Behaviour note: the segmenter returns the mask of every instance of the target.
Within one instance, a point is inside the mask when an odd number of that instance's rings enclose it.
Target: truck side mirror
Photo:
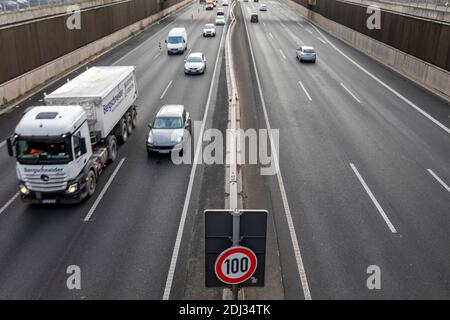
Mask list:
[[[148,126],[151,130],[152,128],[152,124],[148,124]]]
[[[81,138],[80,141],[80,149],[81,155],[83,155],[87,153],[86,140],[85,138]]]
[[[15,144],[13,139],[10,135],[10,137],[8,137],[6,142],[7,146],[7,150],[10,157],[15,157],[15,151],[14,144]]]

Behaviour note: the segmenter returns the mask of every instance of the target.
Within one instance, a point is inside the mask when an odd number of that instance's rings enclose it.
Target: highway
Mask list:
[[[249,298],[319,299],[450,299],[450,217],[450,107],[445,102],[311,24],[281,1],[267,0],[268,12],[259,12],[259,3],[239,2],[235,9],[237,22],[232,41],[243,129],[279,129],[279,173],[261,177],[254,166],[243,166],[245,203],[246,208],[269,209],[269,251],[267,292],[249,291]],[[227,26],[217,26],[216,38],[202,38],[202,25],[214,22],[216,10],[206,11],[196,1],[87,65],[136,65],[139,90],[137,127],[126,144],[120,146],[118,159],[101,175],[95,195],[80,204],[71,206],[44,206],[23,204],[19,199],[14,160],[8,156],[4,144],[0,148],[0,299],[221,299],[220,289],[204,289],[203,232],[203,209],[224,207],[224,165],[174,165],[169,157],[148,156],[145,147],[148,125],[163,104],[184,104],[194,121],[201,121],[202,127],[193,127],[199,132],[210,127],[225,131],[228,116],[224,52],[224,36]],[[183,74],[184,55],[167,55],[164,41],[169,30],[177,26],[187,27],[189,51],[206,53],[208,67],[204,75],[188,76]],[[15,108],[0,114],[0,143],[12,133],[26,108],[41,104],[44,92],[49,93],[65,82],[65,78],[50,85]],[[295,58],[295,49],[301,45],[312,45],[317,51],[317,63],[299,63]],[[82,290],[67,290],[67,270],[71,264],[81,267]],[[381,290],[368,290],[368,267],[374,265],[381,269]],[[259,23],[250,23],[251,12],[259,13]],[[67,77],[72,78],[86,69],[84,65]],[[198,145],[197,139],[192,145],[193,155]]]
[[[126,144],[119,148],[119,157],[100,178],[97,192],[93,197],[76,206],[64,206],[48,207],[26,205],[16,198],[0,211],[0,299],[162,299],[164,293],[176,237],[186,199],[189,206],[190,197],[197,199],[202,180],[195,181],[192,193],[187,195],[191,174],[192,165],[174,165],[168,157],[148,157],[145,147],[147,127],[162,104],[184,104],[191,116],[193,122],[206,119],[211,126],[216,107],[217,82],[222,64],[223,47],[221,41],[224,27],[218,27],[216,38],[202,38],[202,28],[205,23],[214,22],[216,12],[206,11],[196,3],[155,25],[116,49],[95,61],[90,65],[136,65],[139,89],[138,108],[138,125]],[[164,41],[170,29],[177,26],[186,26],[188,34],[188,50],[203,51],[209,62],[204,76],[185,76],[183,72],[184,55],[167,55]],[[14,162],[6,153],[6,148],[1,148],[0,165],[2,176],[2,183],[0,187],[0,207],[8,203],[17,191]],[[170,297],[179,298],[183,295],[183,270],[192,223],[192,213],[186,218],[186,230],[177,262],[177,274]],[[15,110],[1,116],[2,133],[12,132],[26,106],[39,104],[43,93],[41,92]],[[68,265],[77,265],[81,268],[82,289],[71,291],[66,288],[67,270]],[[64,80],[43,91],[50,92],[61,84]],[[198,203],[194,201],[190,213],[197,208]],[[195,175],[200,176],[203,171],[200,167]],[[223,206],[223,200],[214,206]],[[223,177],[218,183],[223,187]],[[163,50],[158,49],[161,40]],[[209,112],[205,115],[207,104]]]
[[[259,12],[259,23],[250,23],[250,13],[258,12],[259,4],[243,2],[242,9],[256,65],[257,75],[253,90],[257,106],[259,128],[276,128],[280,130],[279,152],[282,187],[278,178],[270,175],[266,178],[278,239],[285,297],[289,299],[302,299],[309,295],[313,299],[448,299],[450,295],[449,219],[450,195],[447,187],[450,182],[449,149],[450,112],[447,104],[315,27],[280,2],[267,1],[268,12]],[[312,45],[318,53],[316,64],[300,63],[295,59],[295,48],[301,45]],[[367,290],[366,281],[369,276],[366,272],[370,265],[376,265],[381,269],[382,290]],[[303,267],[295,257],[294,246],[290,231],[295,230]],[[444,129],[412,107],[411,103],[441,124]],[[287,216],[292,217],[293,225],[290,229]],[[253,64],[251,56],[248,61],[240,61],[244,64]],[[305,278],[301,282],[299,270],[304,272]],[[280,197],[285,189],[286,202]],[[260,80],[261,92],[257,89]],[[267,120],[263,115],[267,109]]]

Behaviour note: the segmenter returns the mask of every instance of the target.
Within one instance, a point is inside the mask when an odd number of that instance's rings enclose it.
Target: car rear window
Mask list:
[[[316,52],[312,49],[304,49],[303,51],[306,53],[313,53]]]

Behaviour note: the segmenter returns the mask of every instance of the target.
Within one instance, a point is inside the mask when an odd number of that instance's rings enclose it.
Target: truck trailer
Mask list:
[[[118,154],[118,143],[125,143],[137,124],[137,109],[134,104],[138,93],[134,66],[112,66],[110,67],[92,67],[50,94],[44,97],[45,105],[29,108],[18,124],[13,135],[7,139],[8,154],[16,158],[16,169],[19,181],[19,190],[22,200],[33,203],[77,203],[94,194],[98,179],[105,166],[115,160]]]

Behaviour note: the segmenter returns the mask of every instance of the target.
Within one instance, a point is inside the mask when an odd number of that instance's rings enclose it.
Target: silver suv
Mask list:
[[[147,137],[146,146],[149,156],[152,152],[159,153],[163,153],[178,152],[183,153],[184,144],[188,139],[191,133],[191,121],[190,116],[183,105],[164,105],[158,112],[153,122],[149,126],[150,130]]]

